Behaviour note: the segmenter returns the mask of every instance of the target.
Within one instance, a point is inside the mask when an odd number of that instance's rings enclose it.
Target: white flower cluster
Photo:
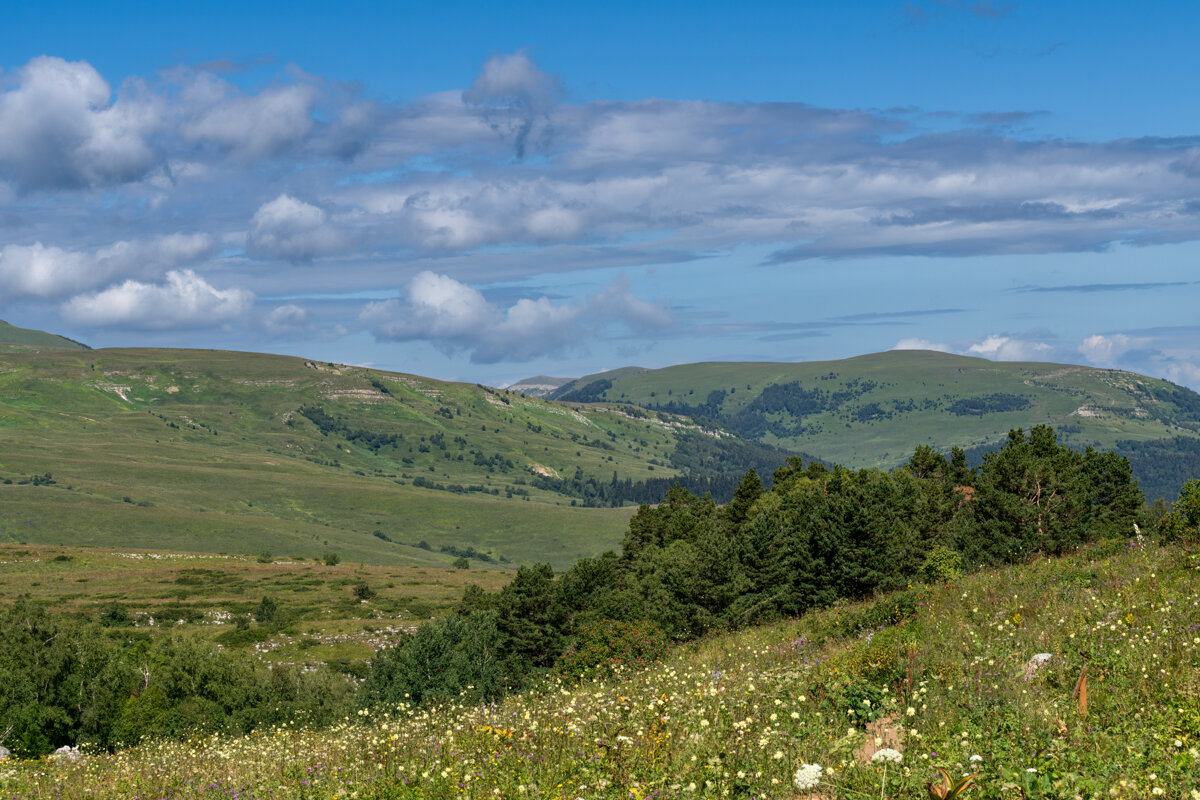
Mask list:
[[[802,790],[807,790],[815,788],[819,785],[823,774],[823,767],[816,764],[804,764],[796,771],[793,782],[797,789]]]
[[[901,764],[903,756],[900,752],[891,748],[882,748],[871,756],[871,761],[875,763],[882,763]]]

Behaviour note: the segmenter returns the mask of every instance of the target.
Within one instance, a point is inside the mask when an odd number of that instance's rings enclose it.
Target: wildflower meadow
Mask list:
[[[704,639],[676,648],[659,663],[643,668],[616,667],[610,676],[581,681],[550,674],[531,689],[489,705],[456,699],[425,707],[404,703],[382,710],[366,709],[322,730],[284,724],[243,737],[207,737],[181,743],[151,742],[112,754],[86,753],[76,760],[53,757],[0,763],[0,787],[8,800],[55,798],[380,798],[718,798],[927,798],[974,773],[961,796],[985,798],[1198,798],[1200,758],[1200,552],[1182,545],[1162,547],[1136,540],[1092,544],[1073,554],[974,574],[952,583],[920,584],[868,602],[840,604],[787,621]]]

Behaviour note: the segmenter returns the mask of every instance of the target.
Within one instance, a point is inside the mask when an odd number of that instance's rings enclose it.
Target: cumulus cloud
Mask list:
[[[524,158],[532,136],[541,138],[543,145],[551,136],[550,112],[562,93],[558,80],[541,71],[524,51],[511,54],[499,54],[488,60],[470,88],[463,92],[462,98],[465,104],[481,113],[490,128],[512,141],[517,159]]]
[[[1135,338],[1122,334],[1105,335],[1095,334],[1085,338],[1077,349],[1088,362],[1101,366],[1112,367],[1116,366],[1123,356],[1133,350],[1143,348],[1150,344],[1150,338],[1146,337]]]
[[[154,277],[169,269],[194,262],[210,254],[214,248],[213,238],[206,234],[181,234],[177,233],[151,239],[122,241],[91,251],[69,251],[56,246],[46,246],[39,242],[32,245],[6,245],[0,252],[0,299],[55,299],[99,286],[119,277]]]
[[[244,317],[253,303],[254,295],[249,291],[238,289],[216,289],[193,271],[188,269],[168,272],[165,283],[153,284],[130,280],[96,293],[76,296],[62,305],[61,314],[70,321],[86,327],[111,327],[159,330],[215,327]]]
[[[282,194],[273,200],[260,206],[252,218],[248,241],[249,250],[254,255],[298,261],[309,261],[314,258],[340,252],[346,247],[345,237],[329,222],[329,216],[325,210],[286,194]]]
[[[151,139],[161,122],[163,100],[150,94],[136,80],[127,84],[114,102],[111,86],[90,64],[41,55],[20,68],[0,93],[0,178],[11,180],[24,190],[78,188],[125,182],[143,177],[159,160]]]
[[[473,362],[526,361],[539,356],[586,348],[588,339],[614,324],[636,332],[669,327],[673,322],[668,310],[633,295],[626,281],[620,281],[580,302],[556,303],[543,296],[536,299],[523,298],[504,309],[488,302],[481,292],[448,276],[424,270],[411,280],[404,300],[395,299],[367,304],[359,318],[381,340],[402,341],[425,340],[447,353],[468,352]]]
[[[923,338],[910,337],[899,340],[891,349],[894,350],[926,350],[949,353],[953,352],[950,346],[943,343],[936,343],[929,339]]]
[[[262,323],[265,330],[272,336],[283,336],[294,335],[308,331],[311,327],[310,314],[307,309],[298,305],[289,303],[274,308],[263,317]]]
[[[313,111],[318,93],[316,87],[306,83],[296,83],[270,87],[256,94],[243,93],[214,75],[201,72],[182,92],[183,110],[189,117],[180,125],[180,132],[186,140],[213,145],[247,159],[273,157],[302,140],[314,126]]]
[[[1010,336],[993,334],[986,337],[981,341],[972,344],[966,349],[966,353],[1000,361],[1044,361],[1049,359],[1054,352],[1054,348],[1046,343],[1028,339],[1023,339]]]

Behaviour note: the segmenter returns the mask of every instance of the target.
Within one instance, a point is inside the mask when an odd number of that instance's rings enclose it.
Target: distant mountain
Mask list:
[[[0,354],[0,541],[280,554],[314,556],[333,549],[345,560],[442,565],[465,553],[479,565],[547,561],[560,568],[618,545],[635,503],[659,501],[676,479],[694,491],[726,500],[751,466],[768,476],[790,453],[704,429],[685,417],[618,404],[563,405],[502,390],[281,356],[216,351],[131,349],[69,350],[65,348]]]
[[[1111,448],[1128,456],[1147,496],[1174,499],[1186,478],[1200,475],[1200,394],[1168,382],[1124,371],[1063,364],[998,362],[929,351],[893,351],[836,361],[796,363],[699,363],[659,369],[628,368],[579,378],[549,395],[553,399],[578,402],[621,402],[709,421],[751,441],[815,454],[826,460],[854,467],[894,467],[906,461],[918,443],[946,451],[957,445],[978,455],[1002,442],[1010,429],[1050,423],[1067,444]]]
[[[83,344],[64,337],[38,330],[19,328],[0,319],[0,352],[12,352],[57,349],[86,350],[90,348]]]
[[[560,378],[542,375],[523,379],[506,387],[508,391],[515,392],[523,395],[542,398],[547,397],[565,384],[572,382],[573,378]]]

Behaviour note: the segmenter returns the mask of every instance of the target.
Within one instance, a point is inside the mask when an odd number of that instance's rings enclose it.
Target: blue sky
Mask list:
[[[0,319],[64,333],[89,344],[217,347],[287,353],[498,385],[537,373],[572,376],[633,363],[652,366],[703,360],[820,360],[902,347],[922,347],[1010,360],[1049,360],[1133,369],[1200,389],[1200,109],[1193,77],[1200,73],[1200,7],[1193,3],[1006,2],[999,0],[916,0],[854,3],[343,3],[29,3],[6,9],[0,53]]]

